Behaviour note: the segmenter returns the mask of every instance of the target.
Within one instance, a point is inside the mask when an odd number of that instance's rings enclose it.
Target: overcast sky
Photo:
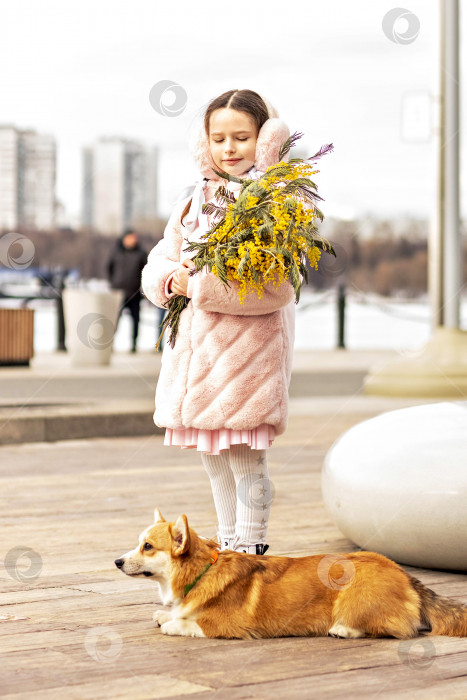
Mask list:
[[[378,216],[431,216],[435,192],[436,140],[427,123],[432,115],[434,132],[438,86],[438,0],[415,0],[402,6],[417,16],[421,27],[417,38],[406,45],[390,41],[382,30],[383,16],[398,4],[384,0],[297,0],[293,3],[270,0],[266,3],[238,0],[234,3],[151,0],[3,0],[0,4],[0,65],[1,97],[0,122],[55,134],[58,147],[58,196],[72,216],[79,215],[81,192],[81,148],[103,135],[120,135],[161,147],[159,176],[161,213],[166,216],[176,195],[198,175],[189,153],[188,140],[199,113],[210,100],[230,88],[250,88],[269,98],[292,131],[305,132],[301,141],[309,156],[325,143],[334,143],[335,152],[323,158],[316,178],[325,214],[346,217],[371,213]],[[187,105],[178,117],[157,114],[148,100],[152,86],[165,79],[181,85],[187,93]],[[395,29],[404,32],[408,23],[400,18]],[[465,140],[460,142],[462,165],[467,151]],[[467,18],[461,15],[461,33],[467,29]],[[467,194],[466,177],[462,182],[463,202]],[[465,124],[465,88],[461,112]],[[467,65],[463,43],[460,61]]]

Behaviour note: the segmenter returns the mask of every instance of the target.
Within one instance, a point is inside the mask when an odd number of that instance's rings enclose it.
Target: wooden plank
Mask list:
[[[133,581],[116,570],[112,561],[137,543],[137,535],[151,522],[154,506],[159,506],[166,517],[173,518],[184,511],[200,534],[213,537],[217,526],[209,483],[197,452],[164,448],[160,437],[2,447],[0,451],[0,485],[2,497],[0,548],[5,553],[15,546],[29,547],[42,558],[42,570],[33,580],[22,579],[28,563],[16,571],[0,571],[1,698],[88,698],[211,697],[245,698],[298,697],[466,698],[467,639],[436,637],[424,641],[427,659],[420,659],[420,647],[404,647],[399,640],[338,640],[329,638],[254,640],[213,640],[163,636],[150,619],[158,604],[158,588],[149,581]],[[288,431],[276,440],[268,458],[275,491],[268,536],[272,552],[295,556],[357,549],[354,544],[343,537],[328,517],[320,494],[320,469],[327,449],[339,434],[362,417],[324,415],[292,418]],[[466,575],[405,567],[439,593],[467,600]]]
[[[201,685],[181,680],[175,677],[168,677],[161,674],[150,674],[119,678],[110,678],[103,684],[99,680],[91,683],[79,683],[67,686],[66,691],[66,700],[98,700],[102,698],[122,698],[136,700],[155,700],[159,698],[183,697],[196,694],[196,698],[207,689],[211,693],[212,689]],[[65,697],[63,686],[23,693],[21,690],[2,696],[5,700],[61,700]]]

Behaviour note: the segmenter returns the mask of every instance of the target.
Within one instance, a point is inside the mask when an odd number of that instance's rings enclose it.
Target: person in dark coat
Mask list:
[[[141,285],[141,272],[147,262],[147,252],[141,247],[136,233],[131,228],[127,228],[117,242],[108,261],[108,278],[113,289],[121,289],[124,293],[124,299],[119,312],[119,319],[124,309],[128,309],[133,319],[132,352],[136,352],[140,313],[140,303],[142,298]]]

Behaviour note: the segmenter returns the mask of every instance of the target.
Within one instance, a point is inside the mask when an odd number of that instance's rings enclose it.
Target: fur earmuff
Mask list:
[[[283,120],[276,118],[269,118],[260,129],[256,145],[255,160],[255,166],[259,171],[264,171],[269,167],[279,161],[279,152],[280,148],[290,135],[289,129]],[[289,152],[282,159],[287,162],[289,158]]]

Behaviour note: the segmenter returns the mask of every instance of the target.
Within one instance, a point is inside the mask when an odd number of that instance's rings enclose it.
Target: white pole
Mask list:
[[[444,325],[444,197],[444,156],[443,145],[445,141],[445,123],[444,112],[445,108],[444,63],[445,23],[444,2],[440,0],[438,4],[439,24],[438,86],[439,94],[437,102],[438,108],[437,112],[438,122],[436,132],[436,161],[437,182],[435,203],[428,241],[428,284],[431,307],[432,327],[433,332],[439,327]]]
[[[461,267],[461,249],[459,199],[459,160],[460,138],[459,103],[459,0],[443,0],[445,34],[443,43],[442,68],[444,73],[445,101],[445,117],[444,142],[441,146],[444,157],[444,282],[444,327],[456,329],[460,327],[460,296],[462,280]]]
[[[392,396],[447,397],[458,399],[467,396],[467,331],[460,330],[460,303],[462,283],[459,186],[460,182],[459,164],[460,142],[459,93],[459,0],[440,0],[440,99],[438,145],[438,194],[429,252],[430,295],[433,311],[434,335],[418,357],[394,362],[369,372],[365,380],[364,394]]]

